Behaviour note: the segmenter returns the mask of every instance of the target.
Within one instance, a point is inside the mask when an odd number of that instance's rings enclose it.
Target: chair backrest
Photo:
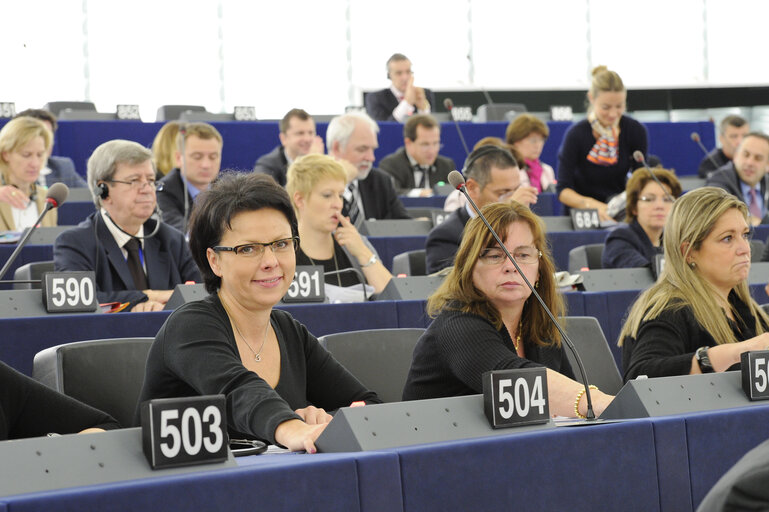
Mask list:
[[[147,356],[154,338],[121,338],[76,342],[51,347],[36,354],[33,365],[33,378],[56,390],[112,415],[124,428],[133,426],[136,407],[144,379]]]
[[[419,250],[409,251],[398,254],[393,257],[392,274],[396,276],[400,274],[405,274],[408,276],[426,276],[426,250],[421,249]]]
[[[543,216],[539,218],[541,218],[545,225],[547,233],[553,232],[574,231],[573,222],[570,216]]]
[[[602,268],[602,255],[605,244],[599,243],[597,244],[589,244],[576,247],[569,251],[568,269],[569,273],[575,273],[580,271],[586,267],[591,270]]]
[[[42,227],[36,228],[29,238],[27,243],[30,245],[53,245],[57,237],[63,232],[73,228],[75,226],[59,225],[58,226]],[[32,228],[25,228],[22,235],[25,236],[27,231],[28,231]]]
[[[156,121],[171,121],[180,119],[181,114],[188,111],[198,111],[205,112],[206,110],[204,106],[194,105],[163,105],[158,108],[156,116]]]
[[[751,262],[758,262],[762,261],[763,256],[766,245],[763,241],[756,239],[752,239],[750,243],[751,247]]]
[[[403,388],[405,384],[411,364],[414,347],[425,329],[407,329],[381,329],[340,333],[323,336],[319,340],[334,357],[369,389],[374,390],[384,402],[396,402],[401,401]]]
[[[621,389],[623,382],[610,348],[597,319],[593,317],[564,317],[565,331],[573,342],[581,358],[588,377],[589,384],[595,385],[603,392],[614,395]],[[584,383],[575,359],[570,350],[566,348],[566,353],[576,378],[579,382]]]
[[[637,268],[599,269],[580,273],[582,276],[582,285],[587,292],[599,292],[621,290],[644,290],[652,285],[655,281],[650,268],[644,267]]]
[[[54,272],[54,261],[48,261],[32,262],[21,266],[15,270],[13,280],[41,280],[44,272]],[[13,289],[42,289],[41,283],[13,283]]]

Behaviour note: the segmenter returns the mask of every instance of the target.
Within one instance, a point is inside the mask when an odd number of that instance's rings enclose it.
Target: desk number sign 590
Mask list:
[[[221,462],[227,460],[228,440],[225,406],[225,399],[223,395],[149,400],[142,405],[141,420],[144,453],[153,469],[214,462]]]
[[[484,411],[491,426],[497,428],[543,423],[547,423],[550,418],[549,411],[546,372],[546,368],[523,368],[523,369],[491,371],[483,374],[482,378],[484,399]]]

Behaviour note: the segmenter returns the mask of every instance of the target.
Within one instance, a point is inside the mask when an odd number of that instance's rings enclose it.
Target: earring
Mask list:
[[[536,280],[534,286],[534,288],[538,288],[539,280]]]
[[[696,268],[696,263],[694,262],[689,262],[689,264],[688,264],[690,268],[690,269],[695,270]]]

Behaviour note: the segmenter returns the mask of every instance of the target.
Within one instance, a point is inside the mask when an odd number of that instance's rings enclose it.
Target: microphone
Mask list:
[[[487,102],[487,104],[492,105],[494,105],[494,103],[489,93],[486,89],[485,87],[481,87],[481,90]]]
[[[31,235],[37,228],[45,216],[50,210],[58,207],[65,203],[70,189],[63,183],[57,182],[50,187],[46,196],[45,207],[31,228],[27,229],[22,238],[2,269],[0,269],[0,279],[6,274],[12,264],[18,256],[23,248],[27,243]]]
[[[696,132],[692,132],[690,136],[691,140],[695,142],[701,149],[705,155],[711,162],[714,166],[714,169],[718,169],[720,166],[714,158],[701,142],[700,135]]]
[[[366,290],[366,282],[365,277],[361,271],[353,267],[327,272],[324,272],[324,278],[326,277],[348,273],[353,273],[357,276],[359,281],[362,286],[364,301],[368,301],[368,298]]]
[[[669,198],[671,202],[675,202],[675,197],[674,199],[670,193],[669,194],[663,185],[649,167],[645,159],[643,154],[640,150],[636,150],[633,155],[634,160],[639,163],[642,163],[645,168],[654,181],[658,184],[667,197]]]
[[[470,151],[469,150],[458,122],[453,114],[453,108],[454,106],[452,98],[445,98],[443,103],[450,115],[450,117],[453,121],[461,141],[464,149],[466,153],[466,157],[469,156]]]
[[[528,288],[536,298],[550,319],[556,327],[566,344],[574,356],[583,379],[587,404],[586,416],[587,420],[595,420],[595,415],[593,410],[591,394],[585,369],[579,354],[571,340],[564,331],[559,323],[536,290],[529,281],[498,235],[491,226],[476,204],[469,195],[466,190],[465,179],[459,171],[454,170],[449,173],[448,178],[451,185],[457,188],[467,199],[508,258],[513,264],[516,270],[523,279]]]

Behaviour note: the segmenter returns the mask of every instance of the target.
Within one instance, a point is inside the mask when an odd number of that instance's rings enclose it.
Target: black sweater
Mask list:
[[[561,347],[544,347],[524,342],[527,359],[518,356],[506,328],[496,329],[491,322],[481,316],[452,310],[444,310],[436,318],[417,343],[403,394],[403,400],[413,400],[468,395],[482,393],[482,375],[485,371],[544,366],[574,379],[572,370],[565,353]]]
[[[4,363],[0,362],[0,440],[45,436],[48,433],[75,433],[85,429],[94,427],[106,429],[114,429],[119,427],[117,421],[109,415],[62,394],[18,372]]]
[[[138,419],[142,401],[159,398],[222,394],[226,397],[228,429],[232,437],[258,438],[275,444],[274,432],[279,424],[290,419],[300,419],[294,410],[313,405],[330,411],[349,405],[355,401],[380,402],[375,393],[368,390],[324,349],[305,327],[284,311],[272,310],[271,324],[277,336],[280,349],[280,380],[274,389],[255,373],[243,367],[229,319],[216,294],[204,299],[183,305],[170,316],[158,333],[149,353],[146,374],[137,412]]]

